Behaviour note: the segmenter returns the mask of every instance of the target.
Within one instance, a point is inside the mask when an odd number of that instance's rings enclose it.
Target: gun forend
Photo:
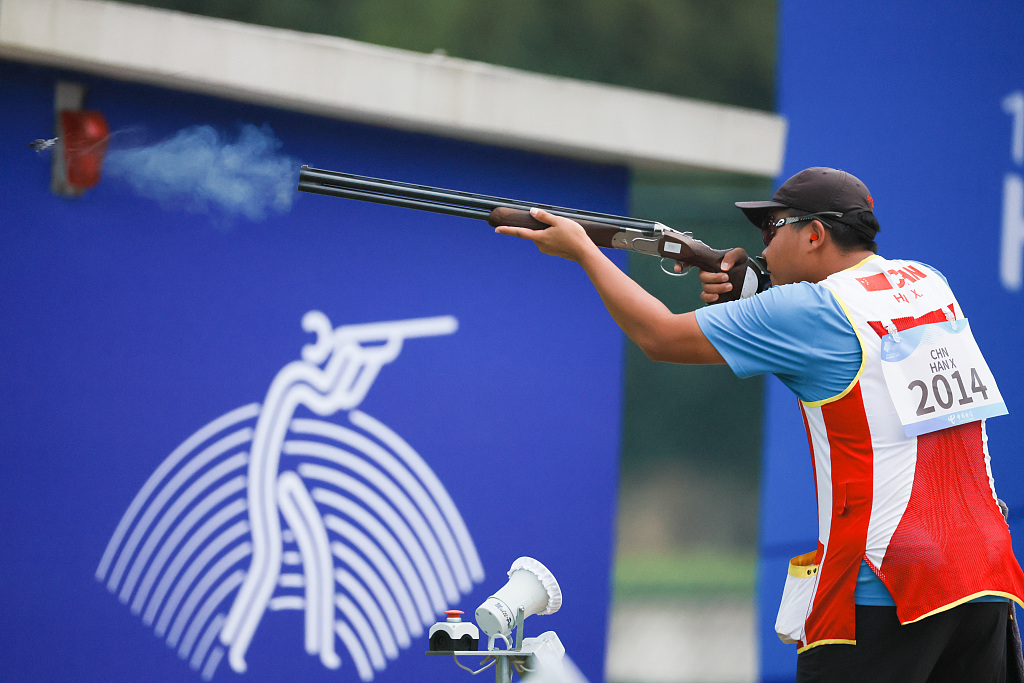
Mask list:
[[[615,242],[616,235],[632,233],[639,237],[653,238],[653,230],[645,231],[604,222],[566,216],[571,218],[583,227],[593,242],[599,246],[609,248],[630,248]],[[505,226],[516,227],[522,227],[535,230],[543,230],[550,226],[535,219],[528,210],[501,206],[492,210],[486,220],[491,227]],[[556,215],[565,215],[560,212]]]

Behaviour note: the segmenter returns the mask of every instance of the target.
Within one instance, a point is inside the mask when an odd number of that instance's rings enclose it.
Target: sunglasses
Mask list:
[[[779,228],[789,224],[812,220],[821,216],[825,216],[837,218],[841,218],[844,214],[840,212],[819,212],[810,215],[776,219],[770,215],[765,216],[760,227],[763,243],[767,247],[775,236]]]

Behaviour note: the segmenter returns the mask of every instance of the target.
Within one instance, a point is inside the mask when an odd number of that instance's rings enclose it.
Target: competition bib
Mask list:
[[[907,437],[912,437],[961,424],[1008,413],[994,378],[973,337],[967,320],[925,324],[882,337],[881,354],[883,376]]]

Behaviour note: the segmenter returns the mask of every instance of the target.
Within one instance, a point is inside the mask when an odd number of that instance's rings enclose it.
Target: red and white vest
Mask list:
[[[901,623],[910,623],[983,595],[1007,596],[1024,606],[1024,575],[1013,554],[1008,527],[997,505],[983,419],[915,437],[906,437],[883,377],[880,340],[894,328],[899,331],[925,324],[965,318],[946,282],[933,271],[908,262],[872,256],[851,269],[836,273],[819,283],[834,294],[856,332],[862,348],[862,366],[856,378],[841,394],[823,401],[800,402],[813,460],[819,523],[818,551],[793,559],[776,629],[785,642],[798,642],[801,650],[826,643],[855,643],[855,586],[860,565],[865,559],[893,596]]]

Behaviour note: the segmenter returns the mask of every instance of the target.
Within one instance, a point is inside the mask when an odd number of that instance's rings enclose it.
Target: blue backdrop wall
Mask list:
[[[534,556],[552,570],[566,597],[558,614],[527,619],[526,635],[554,629],[585,676],[602,680],[609,595],[621,393],[622,337],[575,266],[542,256],[528,243],[496,236],[483,222],[311,195],[294,195],[291,208],[256,221],[218,208],[215,199],[178,196],[159,201],[139,195],[127,180],[108,177],[78,200],[59,199],[49,191],[49,157],[26,147],[33,139],[51,137],[55,82],[61,77],[87,85],[87,107],[103,112],[115,133],[110,147],[159,142],[202,123],[233,141],[241,124],[268,125],[283,145],[272,152],[313,166],[621,214],[626,210],[628,172],[624,167],[596,165],[367,126],[0,61],[0,175],[2,437],[0,607],[7,624],[0,634],[4,673],[9,680],[233,680],[243,666],[248,680],[440,680],[460,675],[449,658],[425,657],[427,628],[447,606],[471,611],[506,581],[505,573],[517,556]]]
[[[882,255],[923,261],[941,269],[953,287],[1003,393],[1010,415],[988,421],[990,451],[997,492],[1011,507],[1010,524],[1019,558],[1024,544],[1024,472],[1020,446],[1024,438],[1024,371],[1018,357],[1024,297],[1020,281],[1024,225],[1024,3],[1002,0],[967,6],[957,2],[907,3],[787,0],[780,4],[779,72],[779,110],[790,121],[783,179],[808,166],[838,166],[860,177],[871,190],[882,229],[878,239]],[[773,628],[789,558],[816,548],[814,490],[806,438],[794,397],[774,378],[768,384],[759,581],[761,659],[763,680],[793,680],[796,648],[779,643]]]

